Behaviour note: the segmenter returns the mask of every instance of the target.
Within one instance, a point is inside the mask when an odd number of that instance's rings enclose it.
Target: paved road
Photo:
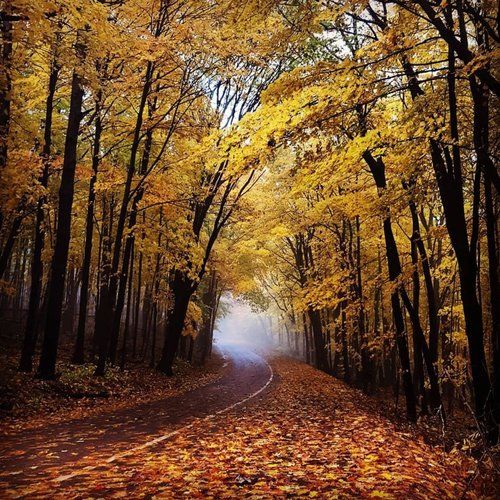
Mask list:
[[[154,445],[199,420],[224,411],[244,402],[266,389],[272,378],[270,366],[259,356],[243,346],[225,345],[220,348],[227,361],[228,365],[222,378],[215,382],[178,396],[121,410],[116,412],[52,425],[39,429],[23,431],[3,439],[0,445],[0,490],[6,487],[17,489],[51,477],[69,478],[81,473],[82,465],[93,468],[110,462],[122,454],[133,453],[135,449]],[[56,475],[60,468],[62,476]]]

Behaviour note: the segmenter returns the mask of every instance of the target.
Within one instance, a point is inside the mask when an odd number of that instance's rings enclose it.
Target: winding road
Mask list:
[[[77,480],[77,476],[145,448],[153,446],[174,436],[184,430],[245,403],[267,390],[273,379],[272,369],[265,360],[244,346],[227,344],[219,347],[227,363],[223,376],[215,382],[186,393],[163,400],[139,405],[112,413],[85,418],[52,425],[39,429],[23,431],[3,439],[0,448],[0,484],[15,488],[26,486],[50,477],[59,483]],[[54,474],[58,469],[65,470],[61,475]],[[92,464],[81,467],[82,462]]]
[[[19,432],[4,439],[0,446],[0,498],[52,499],[155,498],[232,498],[281,499],[304,497],[321,499],[342,498],[498,498],[492,491],[493,481],[477,476],[475,461],[457,452],[446,454],[442,448],[427,445],[412,429],[400,428],[377,409],[371,399],[340,381],[297,360],[275,354],[268,362],[243,345],[223,345],[221,351],[228,362],[217,381],[170,398],[102,414]]]

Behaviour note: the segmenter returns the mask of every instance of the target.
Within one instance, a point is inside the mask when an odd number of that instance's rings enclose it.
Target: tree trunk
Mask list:
[[[119,282],[119,278],[123,273],[118,272],[120,263],[122,244],[131,192],[133,178],[135,173],[137,156],[140,142],[144,111],[151,86],[151,81],[153,70],[153,64],[150,60],[147,65],[144,84],[142,90],[134,131],[134,134],[131,146],[129,162],[122,200],[118,217],[115,236],[108,293],[110,297],[100,303],[99,308],[103,307],[107,308],[97,316],[107,323],[108,316],[114,316],[115,312],[114,310],[117,297]],[[116,336],[116,318],[112,322],[111,346],[110,354],[113,359],[116,352],[117,341]],[[104,324],[98,324],[98,330],[105,328]]]
[[[443,161],[439,146],[436,141],[431,140],[433,163],[435,170],[446,219],[448,231],[457,259],[460,282],[460,294],[464,312],[466,333],[468,342],[473,384],[476,417],[491,431],[494,427],[491,421],[492,417],[492,400],[490,392],[490,383],[484,348],[484,335],[482,315],[476,292],[477,274],[476,263],[469,248],[464,208],[460,202],[462,187],[455,177],[450,178]]]
[[[369,392],[372,375],[371,361],[368,343],[366,336],[366,314],[363,293],[363,287],[361,263],[361,245],[360,222],[359,216],[356,216],[356,292],[359,303],[358,316],[357,320],[358,324],[358,330],[360,338],[360,347],[362,374],[362,388],[365,393]]]
[[[85,243],[83,263],[81,273],[81,284],[77,336],[73,354],[72,362],[76,364],[80,364],[84,363],[85,356],[84,351],[87,310],[90,282],[90,272],[93,241],[93,229],[95,206],[95,185],[97,180],[99,161],[102,126],[100,111],[101,92],[99,92],[96,101],[96,113],[94,139],[92,159],[92,175],[90,179],[86,218],[85,235]]]
[[[340,336],[342,352],[343,378],[346,383],[350,383],[351,375],[350,370],[349,355],[349,351],[347,337],[346,314],[345,307],[346,309],[346,301],[344,300],[341,304],[341,317]]]
[[[121,271],[119,276],[118,291],[114,311],[109,352],[109,358],[112,364],[115,362],[121,323],[121,319],[125,300],[125,295],[127,284],[127,280],[134,243],[134,230],[137,219],[137,209],[143,194],[143,190],[139,189],[134,198],[128,225],[129,232],[127,235],[123,255]]]
[[[469,79],[474,105],[473,139],[477,163],[476,167],[477,173],[484,172],[483,178],[485,203],[486,231],[488,255],[488,271],[490,290],[490,305],[492,324],[493,377],[490,394],[485,402],[485,424],[489,442],[493,444],[497,443],[499,437],[500,415],[500,365],[499,341],[500,333],[500,307],[499,278],[499,265],[496,241],[498,234],[495,210],[492,193],[491,177],[487,165],[491,160],[489,150],[489,96],[487,88],[482,84],[475,81],[474,76]],[[478,299],[479,310],[483,310]],[[479,269],[477,273],[480,276]]]
[[[438,359],[439,320],[438,311],[435,288],[432,277],[429,261],[425,247],[421,237],[420,228],[416,206],[414,202],[410,201],[410,208],[413,224],[413,238],[420,257],[426,290],[429,321],[429,348],[432,361],[435,366]]]
[[[492,330],[491,341],[493,357],[493,393],[495,404],[494,422],[500,422],[500,285],[499,281],[500,267],[500,262],[498,250],[498,209],[492,196],[492,185],[489,176],[485,174],[484,185],[485,198],[488,254],[489,267],[490,302],[490,310],[492,325]]]
[[[99,305],[103,301],[109,301],[109,295],[108,290],[109,284],[111,239],[111,222],[113,211],[113,205],[111,200],[109,211],[110,215],[108,219],[107,199],[103,198],[102,207],[102,217],[103,221],[102,226],[102,249],[100,279]],[[98,307],[96,310],[94,340],[94,344],[96,344],[98,355],[98,359],[95,376],[103,376],[105,371],[105,367],[111,319],[110,315],[104,316],[107,307]]]
[[[20,214],[15,217],[3,248],[0,254],[0,279],[4,279],[4,275],[7,270],[12,251],[21,227],[24,216]]]
[[[421,408],[423,413],[427,412],[425,387],[424,380],[424,374],[422,354],[422,348],[421,339],[413,327],[412,335],[413,343],[413,365],[414,369],[413,374],[414,385],[416,393],[420,396],[420,400]],[[414,225],[411,240],[411,256],[413,268],[412,278],[413,284],[413,305],[419,314],[420,294],[420,283],[418,269],[418,258],[415,239],[416,239],[416,231]]]
[[[399,294],[397,288],[391,292],[391,302],[394,319],[396,342],[398,349],[401,366],[403,382],[403,386],[405,394],[407,416],[410,421],[416,421],[416,407],[415,396],[412,378],[408,345],[403,316],[399,299]],[[393,233],[389,209],[388,208],[383,223],[387,262],[389,274],[389,279],[393,282],[401,275],[401,267],[396,242]],[[375,159],[368,150],[362,155],[370,169],[380,195],[386,188],[385,165],[381,158]]]
[[[172,367],[184,326],[184,321],[186,316],[189,303],[193,290],[193,283],[185,275],[182,271],[176,270],[172,282],[171,288],[174,299],[172,308],[168,311],[165,329],[164,345],[161,358],[156,368],[167,375],[173,375]]]
[[[193,353],[192,358],[194,363],[200,366],[204,364],[209,352],[212,339],[213,326],[216,312],[217,296],[217,278],[216,271],[212,270],[210,274],[208,285],[205,292],[202,297],[202,301],[204,306],[202,325],[198,334],[193,343]]]
[[[75,172],[77,157],[77,147],[80,124],[82,115],[81,111],[83,96],[83,90],[80,77],[76,71],[73,72],[70,105],[60,188],[59,193],[58,218],[55,246],[51,266],[51,274],[49,280],[47,314],[41,357],[39,367],[39,376],[44,379],[50,379],[55,377],[55,372],[61,320],[63,297],[71,230],[71,223]],[[80,51],[84,50],[80,46]]]
[[[33,368],[33,359],[36,343],[37,331],[36,326],[39,309],[42,288],[43,268],[42,255],[45,242],[44,226],[46,194],[42,194],[37,202],[35,226],[35,233],[31,271],[31,283],[27,317],[19,369],[23,372],[31,372]],[[48,184],[52,135],[53,102],[59,73],[59,66],[53,61],[50,74],[45,114],[44,143],[42,154],[43,160],[43,169],[40,184],[42,189],[46,189]]]
[[[76,305],[78,292],[79,276],[75,269],[69,273],[69,279],[66,280],[66,299],[64,304],[61,321],[61,328],[62,332],[69,336],[73,336],[75,319]]]
[[[129,277],[128,281],[127,298],[127,303],[125,323],[122,346],[120,366],[121,370],[124,372],[127,355],[127,345],[130,328],[131,310],[133,306],[132,301],[133,275],[134,259],[134,250],[132,247],[132,253],[130,261]]]
[[[319,311],[314,309],[310,306],[307,311],[311,327],[314,342],[315,360],[316,360],[315,364],[318,369],[328,373],[329,369],[325,341],[323,334],[320,315]]]
[[[139,325],[139,318],[141,310],[140,308],[141,302],[142,273],[143,257],[142,251],[139,251],[139,257],[137,279],[136,295],[135,306],[134,319],[133,330],[132,353],[132,357],[135,358],[137,353],[137,341]]]

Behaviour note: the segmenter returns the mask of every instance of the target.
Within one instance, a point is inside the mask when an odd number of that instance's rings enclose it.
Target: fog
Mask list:
[[[257,313],[253,311],[249,305],[239,300],[234,299],[231,295],[227,295],[222,298],[221,309],[226,313],[217,322],[214,334],[215,343],[219,345],[244,345],[262,350],[270,350],[274,345],[271,331],[272,325],[269,317],[262,313]]]

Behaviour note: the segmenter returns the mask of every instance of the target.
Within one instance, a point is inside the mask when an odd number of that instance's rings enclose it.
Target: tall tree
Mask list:
[[[56,377],[56,363],[63,303],[68,254],[71,234],[71,228],[72,208],[74,192],[74,182],[77,159],[77,151],[79,132],[82,115],[82,103],[84,94],[81,70],[75,68],[72,75],[70,105],[66,135],[61,181],[59,191],[58,220],[54,250],[48,287],[47,313],[39,369],[39,376],[44,379],[50,379]],[[75,44],[75,51],[80,62],[84,62],[86,49],[84,42],[79,38]]]

